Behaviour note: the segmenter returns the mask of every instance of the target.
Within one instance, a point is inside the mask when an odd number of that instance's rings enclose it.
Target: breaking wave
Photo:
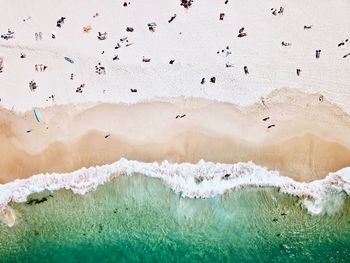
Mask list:
[[[331,208],[330,199],[336,195],[339,199],[345,194],[350,195],[350,167],[329,174],[326,178],[308,183],[297,182],[290,178],[280,175],[278,171],[270,171],[266,168],[256,165],[252,162],[231,164],[224,164],[201,161],[196,164],[185,163],[175,164],[165,161],[161,163],[146,163],[122,159],[111,164],[106,165],[80,169],[70,173],[38,174],[26,179],[19,179],[9,183],[0,185],[0,208],[4,209],[9,202],[24,202],[30,194],[41,192],[45,190],[53,191],[61,189],[71,189],[74,193],[82,195],[94,190],[100,185],[105,183],[118,176],[125,175],[141,174],[146,176],[160,179],[175,192],[184,197],[193,198],[208,198],[223,194],[227,191],[232,191],[250,187],[273,187],[278,188],[280,192],[299,197],[302,205],[313,215],[329,213]]]

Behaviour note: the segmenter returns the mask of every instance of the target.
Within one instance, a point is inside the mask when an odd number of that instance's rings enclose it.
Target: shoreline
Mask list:
[[[300,182],[304,181],[308,182],[323,178],[328,174],[350,166],[350,139],[342,135],[350,131],[350,116],[324,99],[321,103],[317,94],[307,94],[288,89],[273,92],[266,100],[265,106],[259,103],[243,108],[231,104],[197,99],[188,100],[180,98],[169,101],[148,102],[130,105],[124,104],[98,104],[87,108],[83,106],[64,106],[41,109],[39,110],[43,120],[40,124],[35,120],[33,111],[18,115],[2,109],[0,116],[0,150],[2,173],[0,183],[9,182],[18,178],[27,178],[34,174],[49,172],[71,172],[80,168],[112,163],[122,158],[145,162],[162,161],[166,160],[179,163],[188,162],[195,163],[203,159],[210,162],[233,163],[252,161],[257,164],[279,172]],[[175,117],[186,113],[184,119]]]
[[[0,222],[12,228],[16,223],[16,213],[8,203],[15,202],[25,202],[29,195],[47,190],[52,192],[62,189],[70,190],[75,194],[83,195],[96,190],[98,186],[105,184],[117,177],[123,175],[132,176],[137,174],[152,178],[157,178],[162,180],[164,184],[182,197],[191,198],[210,198],[224,194],[229,191],[235,191],[247,188],[264,188],[269,187],[276,188],[282,193],[300,198],[300,205],[306,209],[312,215],[328,214],[328,199],[337,195],[338,199],[350,194],[350,167],[329,174],[324,179],[306,183],[297,182],[291,178],[280,175],[278,171],[270,171],[251,162],[246,163],[226,164],[200,161],[196,164],[185,163],[177,164],[172,164],[167,161],[160,163],[146,163],[121,159],[111,164],[80,169],[71,173],[38,174],[26,179],[17,180],[0,186]]]

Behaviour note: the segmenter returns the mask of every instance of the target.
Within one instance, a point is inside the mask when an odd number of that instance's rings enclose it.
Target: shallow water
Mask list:
[[[111,182],[99,187],[96,191],[83,196],[75,195],[70,191],[64,190],[33,195],[29,198],[32,202],[11,204],[18,217],[17,225],[11,228],[0,226],[0,262],[124,262],[128,261],[163,262],[301,262],[306,260],[316,262],[350,262],[350,198],[336,196],[329,203],[342,208],[330,214],[321,216],[311,216],[300,206],[298,198],[287,196],[274,189],[249,189],[233,192],[209,199],[191,199],[181,197],[165,186],[161,180],[138,175],[117,177]]]

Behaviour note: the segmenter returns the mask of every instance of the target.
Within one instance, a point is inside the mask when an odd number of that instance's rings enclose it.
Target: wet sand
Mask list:
[[[350,117],[339,108],[325,100],[319,101],[319,94],[309,95],[289,89],[284,89],[274,92],[264,99],[264,104],[259,102],[249,107],[242,108],[230,104],[198,99],[166,99],[156,102],[146,102],[129,105],[125,104],[102,104],[79,106],[58,106],[39,110],[43,119],[42,123],[37,123],[32,111],[19,115],[4,109],[0,112],[0,166],[2,170],[0,181],[2,183],[44,172],[69,172],[79,168],[110,163],[124,158],[148,162],[168,160],[172,162],[188,162],[195,163],[202,159],[215,162],[230,163],[252,161],[257,164],[278,170],[283,174],[299,181],[310,181],[323,178],[330,172],[334,172],[350,165],[350,137],[343,135],[350,133]],[[184,118],[175,118],[186,113]],[[268,130],[268,125],[276,125]]]

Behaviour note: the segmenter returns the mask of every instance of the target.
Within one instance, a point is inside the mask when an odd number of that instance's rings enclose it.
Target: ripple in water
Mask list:
[[[328,196],[329,210],[337,204],[338,208],[323,216],[312,216],[300,206],[298,198],[285,195],[274,189],[247,189],[207,199],[191,199],[181,197],[165,186],[161,180],[138,175],[138,176],[121,176],[83,196],[75,195],[71,191],[63,190],[32,195],[26,203],[15,203],[11,204],[18,217],[17,225],[11,228],[0,226],[0,254],[1,262],[134,262],[165,262],[300,262],[304,261],[329,262],[348,262],[350,258],[350,197]]]

